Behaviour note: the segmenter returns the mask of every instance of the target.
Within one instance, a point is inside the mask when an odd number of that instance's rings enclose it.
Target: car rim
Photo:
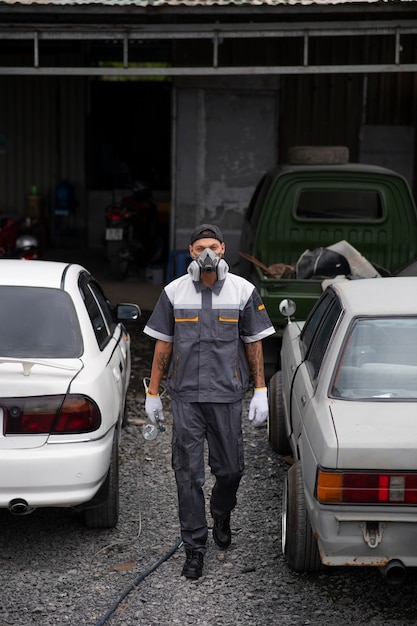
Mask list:
[[[287,520],[288,491],[288,480],[285,476],[284,482],[284,486],[282,500],[281,525],[281,539],[282,551],[285,556],[286,552]]]

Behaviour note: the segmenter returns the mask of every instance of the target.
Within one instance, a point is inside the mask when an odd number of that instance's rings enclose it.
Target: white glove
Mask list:
[[[148,417],[153,424],[157,425],[156,415],[158,415],[159,422],[164,420],[163,408],[161,399],[159,395],[151,395],[146,393],[145,407],[145,411]]]
[[[266,420],[268,416],[268,408],[267,387],[261,388],[255,388],[253,397],[250,403],[248,419],[252,422],[254,427],[258,427],[262,425]]]

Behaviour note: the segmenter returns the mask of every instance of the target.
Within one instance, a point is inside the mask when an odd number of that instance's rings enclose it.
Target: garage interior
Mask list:
[[[146,179],[154,191],[164,228],[167,249],[184,248],[190,223],[217,220],[229,238],[232,257],[236,258],[241,218],[257,182],[266,169],[285,160],[290,145],[347,145],[353,161],[369,160],[401,171],[415,189],[415,132],[417,108],[417,10],[408,3],[349,3],[341,5],[270,5],[176,6],[144,7],[134,2],[124,5],[108,2],[78,6],[63,2],[37,4],[36,0],[28,4],[0,1],[0,212],[25,213],[36,200],[53,246],[98,248],[102,241],[105,206],[129,192],[131,180]],[[72,186],[75,200],[67,215],[57,215],[57,188],[65,180]]]

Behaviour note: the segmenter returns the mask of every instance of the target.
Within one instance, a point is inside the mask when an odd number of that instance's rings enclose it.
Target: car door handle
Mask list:
[[[291,365],[290,368],[291,372],[293,373],[296,369],[296,365]]]
[[[303,406],[305,406],[307,402],[307,400],[306,396],[302,395],[304,396],[301,396],[301,402]]]
[[[113,374],[116,381],[119,382],[121,377],[120,375],[120,371],[115,367],[113,367]]]

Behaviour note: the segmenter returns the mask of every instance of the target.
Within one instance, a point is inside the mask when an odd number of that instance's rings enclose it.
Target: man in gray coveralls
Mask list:
[[[195,580],[201,576],[208,534],[203,487],[205,481],[204,452],[205,438],[208,442],[209,464],[216,480],[210,498],[210,511],[213,518],[213,538],[217,545],[225,550],[231,543],[230,515],[236,504],[236,495],[244,468],[242,427],[241,423],[242,399],[253,376],[254,394],[249,407],[249,418],[256,428],[268,418],[267,390],[265,385],[262,340],[275,332],[257,290],[251,283],[241,277],[228,272],[228,265],[223,258],[225,246],[220,229],[216,225],[202,224],[191,233],[189,250],[192,260],[186,274],[174,280],[165,287],[143,332],[156,339],[150,380],[146,395],[145,410],[151,421],[156,423],[156,413],[163,421],[163,410],[158,388],[164,374],[168,369],[167,386],[171,401],[173,419],[172,462],[177,484],[181,532],[186,554],[182,575]]]

